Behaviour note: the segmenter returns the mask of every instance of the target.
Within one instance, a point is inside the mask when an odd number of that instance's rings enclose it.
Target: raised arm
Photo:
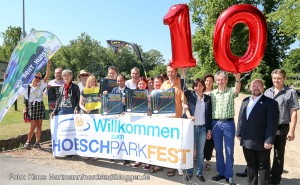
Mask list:
[[[44,81],[46,84],[50,76],[51,72],[50,69],[51,71],[51,62],[49,59],[49,62],[45,65],[47,65],[46,72],[46,74],[44,78]]]
[[[241,74],[239,73],[235,73],[232,75],[234,75],[236,80],[235,83],[235,94],[238,94],[240,92],[241,86],[240,77],[241,79]]]

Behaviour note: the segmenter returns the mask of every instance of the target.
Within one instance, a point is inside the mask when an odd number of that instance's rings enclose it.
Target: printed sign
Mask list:
[[[122,102],[122,93],[108,93],[107,95],[103,95],[102,97],[102,101],[101,114],[105,115],[120,114],[122,113],[124,108],[124,104]]]
[[[102,95],[103,91],[108,91],[106,92],[110,93],[114,87],[118,87],[118,85],[116,81],[116,80],[104,78],[103,77],[100,81],[100,92]]]
[[[151,103],[152,115],[157,114],[169,114],[170,116],[174,116],[176,112],[175,109],[175,89],[173,88],[165,90],[153,90],[151,93]]]
[[[77,155],[81,156],[103,158],[129,160],[135,161],[177,169],[188,169],[193,167],[193,150],[194,146],[193,135],[193,123],[190,119],[174,118],[170,118],[131,116],[117,116],[109,117],[96,114],[71,114],[56,116],[51,121],[52,146],[53,156]]]
[[[147,114],[148,110],[148,96],[147,90],[143,90],[137,89],[138,90],[129,89],[125,89],[125,105],[126,107],[125,112],[132,113],[138,113]]]
[[[95,87],[97,88],[84,88],[83,92],[83,96],[85,101],[85,107],[87,110],[91,110],[100,109],[101,107],[101,99],[99,93],[99,87]]]

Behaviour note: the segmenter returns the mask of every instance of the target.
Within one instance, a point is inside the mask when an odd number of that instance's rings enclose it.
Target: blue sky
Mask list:
[[[175,4],[188,3],[188,0],[149,0],[145,1],[139,0],[129,0],[127,1],[119,0],[48,0],[25,0],[25,29],[28,34],[32,28],[38,30],[49,31],[56,35],[64,45],[68,45],[70,40],[75,40],[84,31],[93,38],[101,42],[102,46],[107,47],[106,40],[111,39],[123,40],[141,45],[143,50],[146,51],[153,49],[160,51],[163,55],[167,62],[172,56],[169,26],[163,24],[163,18],[167,13],[170,7]],[[22,0],[9,0],[1,3],[0,16],[0,32],[4,32],[9,26],[18,26],[23,27]],[[191,29],[192,33],[195,28],[194,24]],[[0,44],[4,40],[0,37]]]
[[[160,51],[163,55],[167,62],[172,56],[170,34],[169,27],[163,24],[163,18],[167,13],[170,7],[175,4],[188,3],[188,0],[128,0],[126,1],[120,0],[33,0],[25,0],[25,29],[28,34],[32,28],[38,30],[42,30],[51,32],[57,36],[64,45],[68,45],[70,40],[75,40],[83,32],[100,42],[102,46],[107,47],[106,40],[111,39],[123,40],[141,45],[143,50],[146,51],[153,49]],[[0,16],[0,32],[4,32],[9,26],[23,26],[22,5],[23,0],[7,0],[1,3]],[[292,48],[299,47],[299,41],[292,45]],[[194,33],[195,25],[191,23],[191,32]],[[0,36],[0,43],[2,43],[2,39]]]

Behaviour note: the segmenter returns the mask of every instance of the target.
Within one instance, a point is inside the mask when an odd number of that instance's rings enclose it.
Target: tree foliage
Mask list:
[[[22,29],[19,27],[15,27],[9,26],[7,30],[5,32],[1,32],[1,36],[3,39],[3,43],[1,47],[0,45],[0,60],[8,62],[10,59],[10,57],[14,49],[20,40],[21,39]]]
[[[116,55],[111,48],[102,46],[101,43],[94,39],[86,33],[80,33],[82,34],[76,38],[78,39],[71,40],[69,44],[61,47],[59,51],[56,53],[52,59],[52,72],[57,67],[61,67],[64,69],[68,68],[68,69],[72,70],[74,78],[78,74],[80,70],[84,69],[92,73],[99,79],[107,75],[107,68],[110,66],[116,66],[122,74],[126,75],[129,79],[131,68],[138,67],[141,71],[141,75],[145,74],[144,73],[141,63],[138,58],[135,52],[132,48],[128,47],[122,48]],[[0,60],[6,61],[8,62],[12,52],[15,47],[19,41],[21,37],[22,32],[20,27],[8,27],[8,29],[0,35],[4,38],[3,43],[0,47]],[[151,50],[144,52],[143,51],[141,46],[139,46],[141,54],[143,59],[143,63],[146,71],[150,71],[154,69],[156,65],[161,65],[165,62],[162,55],[159,51],[155,50]],[[31,29],[31,33],[36,30]],[[54,74],[51,75],[54,77]]]
[[[270,19],[270,16],[286,1],[280,0],[273,0],[269,1],[257,0],[203,0],[190,0],[189,6],[192,13],[192,21],[198,25],[193,36],[193,48],[198,60],[197,67],[191,70],[195,77],[203,77],[204,74],[210,73],[214,73],[219,69],[214,58],[213,49],[213,35],[215,23],[220,14],[229,7],[236,4],[250,4],[261,7],[263,13],[267,18],[268,35],[267,38],[267,45],[264,57],[259,66],[253,70],[251,75],[261,77],[266,83],[267,88],[272,85],[270,74],[272,70],[279,67],[286,57],[286,53],[290,45],[295,41],[292,35],[283,34],[280,31],[282,25],[281,21]],[[231,35],[231,49],[232,53],[238,56],[242,56],[248,48],[248,40],[249,28],[243,24],[236,24]],[[246,80],[252,79],[250,75]]]
[[[291,50],[288,57],[287,58],[284,62],[282,68],[285,69],[287,76],[286,84],[287,83],[289,85],[293,85],[297,87],[300,87],[300,48],[296,48],[298,49]]]
[[[271,21],[280,22],[279,29],[280,34],[284,36],[285,35],[295,37],[299,40],[300,40],[300,2],[299,0],[287,0],[283,1],[279,1],[278,7],[277,11],[272,12],[268,15],[267,16]]]

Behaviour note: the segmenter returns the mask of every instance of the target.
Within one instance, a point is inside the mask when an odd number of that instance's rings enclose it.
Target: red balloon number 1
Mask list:
[[[171,66],[175,68],[182,68],[193,67],[196,65],[196,61],[193,57],[192,53],[191,34],[190,30],[189,13],[188,6],[185,4],[176,4],[178,5],[173,5],[169,10],[169,11],[165,16],[163,20],[164,24],[169,26],[171,35],[172,53],[172,58],[170,63],[170,67]]]

